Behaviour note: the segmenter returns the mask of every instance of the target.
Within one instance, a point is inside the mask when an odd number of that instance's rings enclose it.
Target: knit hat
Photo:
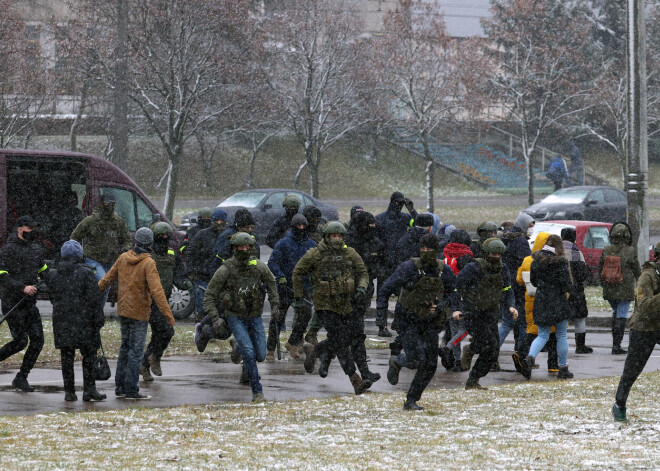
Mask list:
[[[218,220],[227,221],[227,215],[226,211],[220,208],[216,208],[213,212],[212,215],[211,220],[214,221]]]
[[[255,224],[252,214],[246,208],[242,208],[237,210],[234,216],[234,224],[236,228],[242,228],[248,226],[250,226]]]
[[[471,238],[468,232],[462,229],[456,229],[450,233],[449,240],[450,243],[456,243],[465,245],[469,247],[471,243]]]
[[[136,243],[144,246],[149,245],[153,242],[153,232],[148,228],[144,227],[137,230],[135,234],[135,241]]]
[[[80,243],[74,240],[69,240],[62,245],[61,250],[61,258],[71,257],[79,259],[83,257],[83,249]]]
[[[423,214],[418,215],[416,219],[415,220],[415,226],[427,228],[432,227],[434,222],[433,217],[431,214],[427,213],[423,213]]]
[[[456,230],[455,226],[451,224],[444,224],[439,230],[439,234],[449,237],[454,230]]]
[[[432,234],[425,234],[420,240],[420,247],[430,248],[434,250],[439,250],[440,246],[438,237]]]
[[[296,227],[300,225],[304,225],[307,226],[308,222],[306,218],[302,215],[299,214],[295,214],[291,220],[291,227]]]

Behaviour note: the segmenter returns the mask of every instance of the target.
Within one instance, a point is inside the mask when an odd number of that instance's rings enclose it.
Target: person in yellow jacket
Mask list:
[[[525,294],[525,309],[527,325],[526,336],[525,340],[522,344],[522,349],[512,355],[515,367],[518,372],[521,372],[522,364],[522,360],[527,356],[531,344],[538,334],[538,328],[533,319],[533,311],[535,287],[529,281],[530,268],[533,260],[531,255],[524,258],[522,263],[518,270],[516,280],[519,285],[526,287]],[[557,373],[559,369],[558,359],[556,345],[557,344],[554,327],[551,327],[551,334],[546,346],[548,353],[548,373]],[[538,252],[542,249],[550,235],[548,232],[540,232],[536,238],[532,249],[532,253]]]

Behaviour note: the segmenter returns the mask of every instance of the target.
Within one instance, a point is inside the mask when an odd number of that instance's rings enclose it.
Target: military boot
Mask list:
[[[313,344],[309,343],[304,343],[303,347],[305,355],[304,366],[306,372],[312,374],[315,366],[316,357],[314,352],[315,348]]]
[[[289,354],[294,360],[298,360],[300,359],[300,355],[298,351],[298,347],[287,342],[285,345],[285,349],[287,350]]]
[[[455,359],[452,351],[449,347],[445,346],[439,349],[438,354],[441,360],[442,366],[448,371],[452,369],[455,363]]]
[[[370,371],[368,365],[368,358],[365,346],[363,341],[357,341],[352,347],[352,351],[356,365],[359,371],[362,378],[370,381],[374,383],[381,379],[381,375],[377,373]]]
[[[106,399],[107,395],[99,392],[99,391],[95,389],[91,389],[87,391],[84,391],[83,396],[83,401],[85,402],[98,401],[102,401]]]
[[[327,377],[330,364],[332,359],[328,352],[325,351],[318,354],[319,362],[319,366],[318,373],[319,371],[319,376],[323,378]]]
[[[399,373],[401,368],[396,362],[396,357],[390,356],[389,362],[389,366],[387,374],[387,379],[390,384],[394,385],[398,384],[399,377]]]
[[[356,372],[349,377],[351,383],[354,389],[355,395],[359,395],[363,393],[370,388],[372,384],[371,382],[360,377],[360,375]]]
[[[140,373],[142,376],[144,381],[145,381],[149,382],[154,381],[154,377],[151,375],[150,368],[147,366],[142,365],[140,369]]]
[[[485,390],[489,389],[479,384],[478,379],[470,377],[467,381],[465,387],[466,390],[470,390],[474,389],[479,390]]]
[[[148,355],[148,359],[152,373],[157,376],[162,376],[162,371],[159,358],[152,354]]]
[[[534,366],[535,358],[529,355],[523,360],[522,364],[523,368],[521,372],[526,379],[530,379],[532,374],[532,371]]]
[[[78,400],[78,398],[75,392],[65,392],[65,401],[69,402],[73,402]]]
[[[406,399],[403,406],[403,410],[414,411],[422,411],[426,409],[422,406],[419,406],[415,401],[407,400]]]
[[[615,420],[620,422],[624,422],[628,420],[627,418],[626,411],[626,407],[620,407],[615,403],[612,408],[612,413]]]
[[[624,337],[627,318],[616,318],[614,323],[612,332],[613,336],[613,347],[611,353],[614,354],[627,354],[627,351],[621,347],[621,343]]]
[[[318,329],[310,328],[306,334],[304,338],[304,341],[313,345],[319,344],[318,343]]]
[[[237,342],[233,337],[230,341],[230,345],[232,349],[230,356],[232,363],[236,364],[240,364],[241,360],[241,356],[238,350],[237,346]]]

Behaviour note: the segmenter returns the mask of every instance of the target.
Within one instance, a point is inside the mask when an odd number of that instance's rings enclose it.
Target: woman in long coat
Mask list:
[[[93,366],[100,343],[100,330],[104,323],[102,296],[92,269],[83,263],[83,250],[78,242],[71,240],[64,243],[61,249],[61,260],[56,269],[50,271],[46,280],[50,295],[50,300],[53,305],[53,328],[55,348],[60,349],[62,374],[66,401],[76,401],[74,369],[75,350],[79,349],[83,357],[83,365],[84,401],[96,401],[105,399],[107,395],[98,393],[93,375]]]
[[[568,319],[573,317],[572,311],[568,301],[571,284],[568,263],[564,256],[563,242],[558,235],[550,235],[541,251],[532,255],[533,259],[530,269],[530,282],[537,288],[535,296],[533,318],[534,322],[538,327],[538,337],[533,341],[528,355],[523,363],[523,374],[526,378],[530,378],[535,358],[545,345],[550,335],[550,328],[554,326],[557,339],[557,351],[559,363],[558,379],[570,379],[574,375],[568,370],[567,357],[568,353],[567,326]]]

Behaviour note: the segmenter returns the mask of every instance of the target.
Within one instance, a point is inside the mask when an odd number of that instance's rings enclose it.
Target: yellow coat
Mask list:
[[[526,290],[525,295],[525,309],[527,325],[526,332],[529,334],[538,335],[538,328],[533,320],[533,313],[534,297],[528,295]],[[529,272],[533,261],[532,256],[526,256],[518,270],[516,280],[519,285],[526,286],[522,276],[523,272]],[[540,232],[537,236],[532,249],[532,253],[540,251],[546,243],[550,233],[544,232]],[[554,332],[554,325],[551,329],[551,332]]]

